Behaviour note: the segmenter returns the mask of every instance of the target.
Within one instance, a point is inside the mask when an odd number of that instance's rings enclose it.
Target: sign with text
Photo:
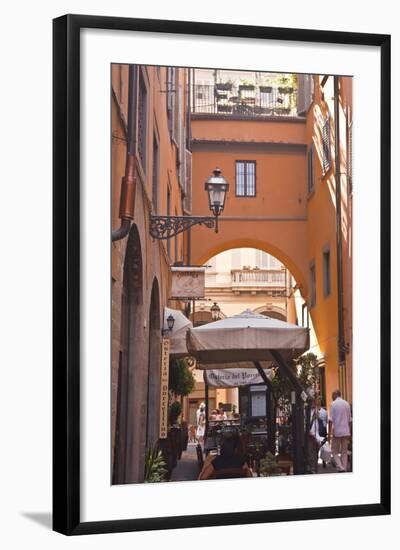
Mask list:
[[[169,338],[164,337],[162,340],[161,353],[161,367],[160,412],[160,424],[159,439],[167,439],[168,423],[168,394],[169,372],[169,360],[170,342]]]
[[[246,385],[263,383],[263,380],[257,369],[245,369],[234,368],[230,369],[212,369],[204,371],[205,375],[205,380],[208,386],[222,388],[227,387],[237,387]],[[271,369],[264,369],[266,375],[269,379],[271,375]]]
[[[205,268],[183,267],[171,267],[172,275],[172,280],[170,297],[178,299],[181,298],[191,299],[204,298],[205,292]]]

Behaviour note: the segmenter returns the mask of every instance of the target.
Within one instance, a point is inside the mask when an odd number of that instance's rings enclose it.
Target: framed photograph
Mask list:
[[[53,529],[71,535],[390,514],[390,35],[73,15],[54,19],[54,196]]]

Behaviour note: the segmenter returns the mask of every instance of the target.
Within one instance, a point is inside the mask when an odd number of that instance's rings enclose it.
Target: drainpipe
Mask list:
[[[336,198],[336,237],[337,259],[337,274],[338,296],[338,359],[340,364],[345,362],[345,346],[343,308],[343,270],[341,218],[342,213],[341,192],[340,150],[339,102],[339,85],[338,76],[334,76],[334,113],[335,127],[334,131],[335,139],[335,176]]]
[[[112,242],[120,240],[127,236],[130,230],[131,222],[134,218],[135,197],[136,185],[136,166],[135,162],[137,114],[137,84],[138,66],[134,65],[129,65],[128,113],[128,131],[127,150],[125,170],[125,174],[122,179],[121,186],[119,218],[122,220],[119,228],[112,231]]]

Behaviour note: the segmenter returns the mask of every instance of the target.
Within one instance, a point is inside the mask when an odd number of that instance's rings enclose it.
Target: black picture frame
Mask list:
[[[67,535],[71,535],[196,527],[379,515],[390,514],[390,256],[390,35],[237,25],[78,15],[66,15],[53,20],[53,90],[54,94],[53,117],[53,235],[53,289],[53,484],[53,530]],[[380,473],[381,493],[379,502],[359,505],[229,513],[90,522],[81,522],[80,517],[80,177],[80,32],[83,28],[157,32],[164,33],[298,41],[379,47],[381,52],[381,167],[380,171],[381,223],[380,243],[381,247],[381,347],[380,394],[381,410]]]

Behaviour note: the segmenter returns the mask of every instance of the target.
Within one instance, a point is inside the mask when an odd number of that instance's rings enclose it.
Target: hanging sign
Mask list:
[[[171,267],[172,279],[170,298],[181,299],[191,299],[204,298],[205,292],[205,268],[183,267]]]
[[[167,435],[168,427],[168,394],[169,372],[169,361],[170,341],[168,337],[162,338],[161,355],[161,379],[160,402],[160,422],[159,439],[166,439],[168,434]]]
[[[264,382],[257,369],[245,369],[234,368],[232,369],[210,369],[204,371],[205,381],[209,386],[222,388],[225,387],[237,387],[252,384],[258,384]],[[271,376],[271,369],[264,369],[265,374],[269,379]]]

